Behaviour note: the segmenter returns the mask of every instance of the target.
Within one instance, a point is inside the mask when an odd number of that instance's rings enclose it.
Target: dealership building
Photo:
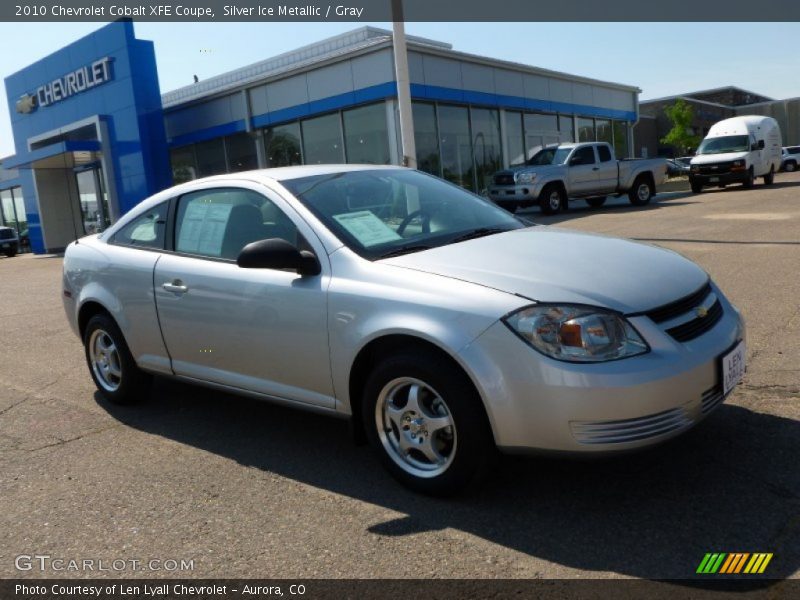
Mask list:
[[[391,32],[367,26],[162,94],[159,87],[153,42],[136,39],[131,21],[113,22],[5,79],[16,154],[0,161],[0,211],[3,223],[17,228],[35,253],[58,252],[74,239],[105,228],[147,196],[176,183],[214,174],[296,164],[349,163],[401,164],[402,160]],[[608,141],[620,158],[632,154],[634,125],[638,119],[638,88],[455,51],[448,43],[408,36],[408,60],[418,167],[480,194],[495,170],[520,161],[544,144],[562,141]]]

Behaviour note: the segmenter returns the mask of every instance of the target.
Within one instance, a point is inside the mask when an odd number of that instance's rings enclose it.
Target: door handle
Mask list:
[[[163,289],[169,292],[181,294],[188,292],[188,287],[184,285],[180,279],[176,279],[171,282],[165,282],[162,286]]]
[[[591,170],[596,171],[600,170],[599,169],[599,167],[595,167]]]

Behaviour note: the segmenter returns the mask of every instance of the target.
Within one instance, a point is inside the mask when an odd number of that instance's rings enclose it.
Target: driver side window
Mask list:
[[[294,245],[298,245],[299,237],[296,226],[271,200],[251,190],[234,188],[218,188],[189,193],[180,198],[177,209],[175,236],[175,251],[185,254],[230,260],[236,260],[243,247],[252,242],[272,238],[284,239]]]

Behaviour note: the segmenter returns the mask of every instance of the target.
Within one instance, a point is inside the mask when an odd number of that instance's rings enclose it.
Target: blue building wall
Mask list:
[[[122,21],[111,23],[5,79],[5,83],[15,142],[16,156],[3,162],[6,169],[19,165],[32,249],[36,252],[45,251],[30,165],[29,138],[63,127],[71,123],[97,115],[106,122],[110,138],[102,150],[111,159],[119,211],[124,213],[150,194],[169,186],[171,179],[153,42],[135,39],[133,23]],[[113,58],[110,81],[46,106],[41,106],[29,113],[23,114],[16,112],[16,102],[22,95],[34,93],[39,87],[106,56]]]

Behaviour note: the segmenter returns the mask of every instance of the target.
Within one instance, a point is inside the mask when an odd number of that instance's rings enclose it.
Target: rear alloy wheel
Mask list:
[[[548,184],[542,191],[539,200],[540,210],[547,215],[553,215],[558,213],[565,207],[566,199],[563,189],[558,184]]]
[[[599,208],[604,205],[606,201],[606,197],[597,197],[595,198],[587,198],[586,201],[588,205],[592,208]]]
[[[791,161],[785,164],[784,169],[787,172],[792,172],[796,170],[797,169],[797,165],[795,162]]]
[[[97,314],[89,320],[84,335],[85,354],[90,373],[99,391],[111,402],[117,404],[131,404],[141,401],[148,393],[151,376],[138,368],[117,325],[107,314]]]
[[[743,187],[748,188],[749,188],[753,187],[755,179],[754,172],[753,168],[751,166],[748,172],[747,178],[743,183]]]
[[[413,355],[400,355],[385,360],[376,367],[366,383],[362,417],[369,441],[379,454],[384,465],[395,478],[413,490],[432,495],[452,495],[485,475],[495,454],[494,442],[480,398],[471,383],[459,369],[436,356],[422,353]]]
[[[653,187],[646,177],[639,176],[634,182],[634,184],[628,194],[630,203],[637,206],[643,206],[649,204],[654,192]]]
[[[765,175],[763,179],[765,185],[772,185],[774,181],[775,172],[774,170],[774,166],[771,166],[770,169],[769,173]]]

